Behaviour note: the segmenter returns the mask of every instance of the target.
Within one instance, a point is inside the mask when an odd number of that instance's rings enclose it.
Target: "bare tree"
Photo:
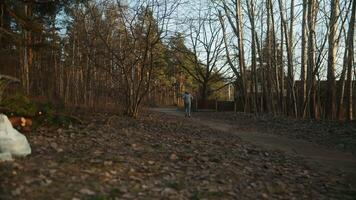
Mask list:
[[[286,43],[285,41],[287,53],[288,73],[288,78],[287,99],[287,108],[292,107],[291,114],[295,116],[296,117],[298,112],[296,98],[294,86],[295,85],[294,76],[293,55],[293,30],[294,8],[294,1],[292,0],[291,3],[290,7],[291,11],[290,22],[290,27],[289,32],[287,28],[287,23],[285,19],[284,6],[283,7],[284,2],[281,1],[283,0],[279,0],[279,3],[280,13],[282,25],[281,29],[283,30],[284,28],[284,37],[282,34],[281,38],[285,37],[286,41]]]
[[[228,23],[230,26],[237,40],[237,48],[238,52],[237,57],[239,67],[239,71],[231,61],[232,57],[226,46],[226,52],[228,55],[228,59],[231,59],[228,63],[238,79],[237,82],[238,83],[236,88],[239,88],[243,103],[244,111],[250,111],[249,104],[249,94],[247,91],[248,86],[246,76],[246,70],[244,44],[244,40],[242,26],[243,21],[242,16],[242,10],[241,1],[239,0],[229,2],[225,0],[221,2],[221,6],[224,12],[224,16],[228,19]]]
[[[195,66],[187,66],[180,62],[180,66],[187,72],[197,81],[200,86],[200,99],[204,102],[210,94],[208,90],[212,84],[223,80],[223,75],[226,71],[225,67],[226,63],[223,58],[223,53],[224,49],[223,42],[224,44],[222,28],[217,20],[212,17],[211,9],[197,19],[191,20],[189,36],[190,43],[192,47],[192,51],[182,52],[185,54],[185,58],[189,60]]]
[[[255,21],[255,9],[254,2],[250,0],[246,0],[246,3],[248,11],[248,15],[251,26],[251,48],[252,46],[251,53],[252,62],[251,64],[252,68],[253,84],[253,89],[254,93],[253,102],[255,112],[259,112],[258,101],[258,89],[257,70],[257,49],[259,46],[259,44],[257,36]]]
[[[133,5],[124,5],[119,1],[116,3],[117,9],[121,16],[123,28],[123,32],[120,37],[123,42],[119,49],[113,44],[108,42],[104,36],[100,31],[97,32],[98,36],[110,53],[114,57],[113,61],[121,70],[124,83],[125,110],[126,114],[132,117],[137,117],[138,115],[141,104],[149,90],[151,81],[155,67],[154,63],[155,49],[166,35],[167,33],[166,27],[170,16],[179,4],[179,2],[158,1],[142,0],[143,1],[138,1]],[[91,11],[91,15],[94,20],[96,25],[96,29],[100,30],[101,26],[101,19],[102,15],[95,15],[95,12]],[[92,10],[94,5],[87,4],[87,7]]]

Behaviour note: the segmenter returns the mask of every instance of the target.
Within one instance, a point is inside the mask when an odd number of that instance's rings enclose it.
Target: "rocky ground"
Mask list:
[[[32,155],[9,162],[0,163],[0,199],[70,199],[74,200],[79,199],[103,200],[110,199],[289,199],[335,199],[350,200],[356,198],[355,186],[348,182],[345,174],[337,171],[327,171],[309,166],[300,158],[286,155],[282,152],[264,150],[244,142],[235,135],[218,131],[201,126],[188,123],[186,119],[159,113],[144,113],[141,119],[135,120],[120,116],[100,114],[81,116],[85,124],[59,128],[51,127],[43,127],[27,135],[33,151]]]
[[[285,117],[265,115],[256,116],[252,114],[225,112],[199,112],[194,114],[194,116],[204,119],[222,121],[234,125],[237,130],[241,130],[256,131],[262,133],[279,135],[291,138],[301,139],[324,146],[330,149],[334,149],[347,152],[350,152],[356,155],[356,121],[352,122],[325,121],[307,120],[302,120],[289,117]]]

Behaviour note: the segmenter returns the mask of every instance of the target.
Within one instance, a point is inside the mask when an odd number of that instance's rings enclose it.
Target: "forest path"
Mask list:
[[[187,118],[187,123],[198,124],[217,130],[238,135],[242,140],[262,148],[270,150],[278,150],[290,155],[295,155],[303,158],[310,165],[328,170],[338,170],[350,174],[350,180],[356,178],[356,157],[350,153],[347,153],[335,150],[329,150],[324,147],[307,141],[288,138],[285,137],[252,131],[239,131],[232,125],[220,121],[201,119],[193,114],[193,118]],[[180,117],[184,117],[184,112],[180,111],[175,107],[166,107],[162,108],[153,108],[150,110]]]

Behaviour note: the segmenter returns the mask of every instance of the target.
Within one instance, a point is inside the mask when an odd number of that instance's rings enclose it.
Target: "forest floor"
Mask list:
[[[252,114],[228,112],[199,112],[195,114],[195,118],[203,119],[203,121],[214,121],[220,124],[231,125],[233,130],[241,132],[254,132],[263,133],[269,135],[274,135],[306,141],[313,143],[331,150],[334,150],[351,153],[356,156],[356,121],[350,122],[329,121],[323,120],[318,121],[316,120],[303,120],[290,117],[265,115],[256,116]],[[172,108],[168,108],[168,110],[173,110]]]
[[[266,116],[255,116],[251,114],[228,112],[213,112],[197,112],[193,114],[194,117],[189,119],[192,123],[207,126],[211,128],[237,135],[245,141],[249,142],[257,146],[267,149],[284,151],[284,153],[296,155],[302,157],[311,164],[323,165],[324,169],[326,167],[337,170],[341,170],[347,172],[356,173],[356,122],[344,123],[328,121],[320,121],[300,120],[292,118]],[[164,108],[157,108],[152,110],[176,116],[184,117],[184,113],[173,107],[168,107]]]
[[[0,162],[0,199],[69,199],[73,200],[82,199],[100,200],[111,199],[289,199],[356,199],[356,186],[354,180],[354,172],[350,170],[355,160],[352,154],[345,151],[338,151],[314,143],[283,136],[261,132],[263,123],[246,123],[240,126],[233,121],[211,113],[197,113],[191,118],[182,118],[182,113],[172,109],[157,109],[143,114],[140,119],[132,119],[122,116],[107,114],[84,114],[80,116],[84,123],[72,125],[68,127],[42,127],[26,135],[32,147],[32,154],[24,158],[19,158],[12,162]],[[316,151],[334,153],[341,165],[334,166],[320,158],[309,156],[302,152],[305,146],[297,146],[304,142]],[[294,140],[296,146],[288,149],[289,143],[274,144],[273,140],[290,141]],[[276,138],[258,139],[257,135],[273,136]],[[283,130],[274,127],[274,131]],[[270,120],[271,124],[278,123]]]

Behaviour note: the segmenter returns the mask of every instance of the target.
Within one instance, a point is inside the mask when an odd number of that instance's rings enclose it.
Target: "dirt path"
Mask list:
[[[256,132],[247,132],[236,131],[234,127],[231,125],[211,120],[207,121],[208,120],[191,117],[189,120],[190,123],[198,124],[210,127],[210,128],[218,130],[225,132],[236,134],[243,140],[253,144],[260,147],[271,150],[279,150],[286,153],[290,155],[295,155],[299,156],[303,158],[310,164],[317,167],[321,167],[325,169],[332,170],[339,170],[350,174],[350,178],[352,177],[356,177],[356,157],[351,154],[337,151],[333,150],[329,150],[321,146],[306,141],[295,139],[291,139],[279,136],[268,134],[263,134]],[[184,117],[184,113],[180,111],[173,107],[168,108],[154,108],[153,110],[155,111],[177,116]]]
[[[0,162],[0,200],[48,200],[75,199],[79,200],[110,199],[188,199],[194,200],[205,199],[210,200],[230,199],[253,200],[257,199],[304,200],[314,199],[323,200],[355,200],[356,187],[349,173],[338,170],[346,168],[346,161],[341,158],[332,161],[338,164],[339,168],[326,162],[325,152],[315,147],[309,149],[313,154],[304,152],[307,148],[299,142],[286,140],[262,134],[245,131],[226,125],[224,121],[218,123],[216,118],[209,120],[203,120],[203,116],[187,119],[174,109],[159,109],[160,112],[148,112],[136,119],[104,113],[90,113],[79,115],[84,123],[67,126],[43,126],[26,135],[32,150],[31,155],[23,158],[17,158],[11,162]],[[312,160],[323,167],[309,165],[305,160]],[[327,170],[325,166],[331,166],[331,170]]]

